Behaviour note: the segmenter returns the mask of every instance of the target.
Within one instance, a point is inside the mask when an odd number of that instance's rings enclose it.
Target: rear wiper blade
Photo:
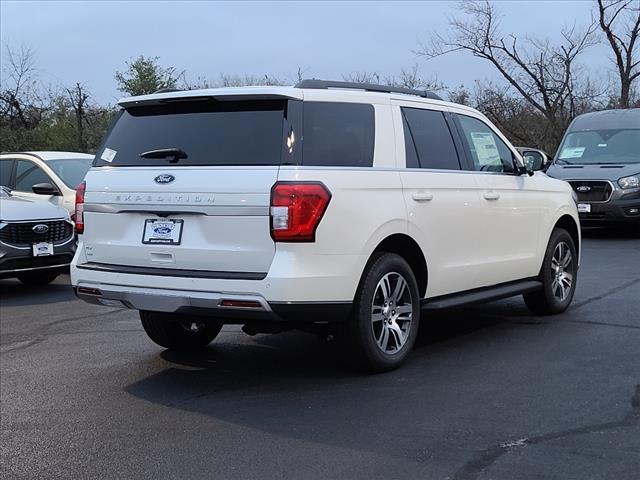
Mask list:
[[[160,159],[168,158],[170,163],[175,163],[182,159],[188,158],[187,153],[180,149],[176,148],[164,148],[144,152],[139,155],[141,158],[145,158]]]

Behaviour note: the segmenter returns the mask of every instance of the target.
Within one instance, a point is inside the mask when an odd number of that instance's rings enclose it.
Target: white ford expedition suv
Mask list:
[[[70,271],[77,296],[89,302],[139,309],[143,328],[154,342],[166,348],[189,350],[209,345],[224,324],[241,324],[246,333],[277,332],[293,328],[333,334],[362,365],[375,372],[398,367],[413,347],[420,321],[428,320],[427,311],[523,294],[525,302],[536,315],[564,312],[575,292],[580,246],[580,229],[575,201],[569,184],[526,170],[517,151],[489,120],[472,108],[442,101],[433,93],[370,85],[306,80],[293,87],[254,87],[164,92],[121,100],[121,109],[77,195],[76,219],[80,243]]]

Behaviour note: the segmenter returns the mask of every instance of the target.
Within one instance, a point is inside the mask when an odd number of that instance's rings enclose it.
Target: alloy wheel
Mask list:
[[[373,297],[371,315],[371,324],[376,344],[381,351],[387,354],[394,354],[401,350],[407,341],[411,330],[413,306],[411,291],[404,277],[400,273],[392,272],[383,276],[376,286]]]

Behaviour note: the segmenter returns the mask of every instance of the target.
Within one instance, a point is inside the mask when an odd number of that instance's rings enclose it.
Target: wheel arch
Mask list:
[[[568,214],[564,214],[557,220],[553,227],[552,231],[558,228],[564,229],[569,233],[573,240],[575,245],[576,250],[578,254],[578,258],[580,258],[581,252],[581,239],[580,228],[576,221],[572,216]]]
[[[426,291],[428,280],[428,269],[426,260],[421,248],[415,240],[408,235],[403,233],[396,233],[388,236],[378,243],[369,257],[366,264],[363,274],[376,256],[381,253],[394,253],[402,257],[409,265],[413,272],[417,282],[420,296],[422,299],[426,295]]]

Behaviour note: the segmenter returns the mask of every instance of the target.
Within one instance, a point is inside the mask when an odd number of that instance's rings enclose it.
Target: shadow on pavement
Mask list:
[[[492,342],[503,341],[509,330],[523,327],[518,324],[545,323],[530,316],[524,306],[513,300],[510,305],[496,304],[430,315],[422,326],[418,342],[407,364],[397,371],[376,375],[366,375],[344,366],[336,347],[317,337],[297,332],[268,336],[257,336],[250,345],[216,342],[199,354],[187,354],[165,351],[160,354],[167,363],[167,368],[127,386],[125,390],[136,397],[170,408],[184,410],[279,435],[363,450],[380,452],[417,461],[426,461],[424,453],[415,442],[425,428],[449,430],[447,417],[437,415],[438,410],[467,409],[469,398],[474,396],[474,387],[460,375],[471,375],[461,356],[451,355],[451,351],[470,348],[486,352]],[[434,416],[416,417],[416,412],[434,412]],[[506,318],[503,314],[508,311],[512,314]]]
[[[3,307],[17,307],[33,305],[42,305],[69,301],[75,298],[69,279],[68,275],[61,275],[52,283],[48,285],[33,287],[24,285],[16,279],[6,279],[0,280],[0,305]]]

